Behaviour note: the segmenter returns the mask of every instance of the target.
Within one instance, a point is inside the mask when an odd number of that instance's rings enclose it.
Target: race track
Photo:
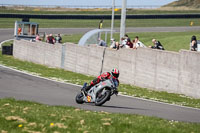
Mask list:
[[[155,116],[166,119],[171,120],[183,121],[190,122],[200,122],[200,109],[196,109],[178,106],[161,103],[123,96],[113,96],[110,101],[105,103],[103,106],[99,107],[95,106],[92,104],[86,104],[80,105],[75,102],[75,95],[79,92],[80,88],[79,86],[70,84],[62,83],[57,82],[37,77],[33,76],[23,73],[7,68],[3,66],[0,66],[0,98],[4,98],[11,97],[16,99],[34,101],[41,103],[52,105],[60,105],[71,106],[88,110],[102,111],[118,113],[138,114],[150,116]]]
[[[121,96],[116,96],[118,97],[113,96],[112,99],[101,107],[97,107],[91,104],[78,105],[75,101],[75,96],[80,89],[80,87],[75,85],[60,83],[32,76],[22,73],[0,66],[0,98],[13,97],[17,99],[35,101],[41,103],[52,105],[61,105],[72,106],[88,110],[103,111],[119,113],[138,114],[150,116],[155,116],[166,119],[171,120],[183,121],[192,122],[200,122],[200,109],[195,109],[177,106],[161,103],[139,99]],[[199,31],[200,27],[154,27],[152,28],[127,28],[125,32],[174,32],[181,31],[179,32],[188,31]],[[85,33],[90,30],[93,30],[90,28],[63,28],[59,29],[55,28],[47,29],[42,28],[39,32],[45,32],[48,34],[52,33],[55,34],[59,33],[62,34],[66,34]],[[0,29],[0,42],[9,39],[13,39],[13,29]],[[114,29],[118,32],[119,32],[119,29]]]

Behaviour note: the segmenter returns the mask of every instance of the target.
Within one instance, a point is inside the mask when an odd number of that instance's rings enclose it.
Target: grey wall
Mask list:
[[[117,51],[106,48],[93,46],[87,47],[83,47],[76,45],[68,43],[64,45],[58,44],[53,45],[41,42],[32,42],[21,40],[14,40],[14,49],[13,53],[16,58],[23,60],[29,61],[40,64],[46,65],[52,67],[64,68],[64,69],[88,75],[98,76],[102,68],[104,72],[109,71],[116,66],[120,71],[120,81],[124,83],[130,84],[142,87],[150,88],[155,90],[164,91],[183,94],[197,98],[200,98],[200,62],[200,53],[196,52],[186,51],[182,50],[179,52],[172,52],[166,51],[154,50],[147,48],[140,48],[136,50],[128,49],[121,49]],[[102,67],[102,61],[104,55],[104,61]]]

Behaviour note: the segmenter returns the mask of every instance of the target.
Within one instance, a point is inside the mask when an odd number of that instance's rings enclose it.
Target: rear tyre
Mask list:
[[[112,93],[108,90],[107,89],[103,95],[99,95],[99,97],[97,94],[97,97],[95,101],[95,105],[97,106],[101,106],[103,104],[110,98],[110,93]]]
[[[83,100],[84,96],[82,92],[80,92],[76,95],[76,99],[75,97],[77,103],[79,104],[83,104],[85,102]]]

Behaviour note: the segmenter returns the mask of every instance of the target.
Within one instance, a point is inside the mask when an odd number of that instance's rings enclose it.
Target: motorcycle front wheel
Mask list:
[[[110,93],[112,93],[108,90],[107,89],[103,95],[99,94],[98,93],[97,97],[95,101],[95,105],[97,106],[100,106],[106,102],[110,97]]]
[[[75,97],[77,103],[79,104],[83,104],[85,102],[83,100],[84,96],[82,92],[80,92],[76,95],[76,99]]]

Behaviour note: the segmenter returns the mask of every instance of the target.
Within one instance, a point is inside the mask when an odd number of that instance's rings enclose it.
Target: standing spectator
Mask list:
[[[193,51],[197,51],[197,41],[196,36],[193,35],[191,39],[190,46],[190,50]]]
[[[62,39],[63,38],[59,35],[61,34],[58,34],[55,39],[56,41],[56,43],[61,43]]]
[[[20,35],[22,31],[22,28],[20,27],[18,27],[18,35]]]
[[[55,40],[52,34],[51,33],[48,37],[47,42],[51,44],[54,44],[55,42]]]
[[[100,38],[99,39],[99,44],[97,45],[107,47],[107,45],[105,41]]]
[[[148,46],[153,49],[157,49],[164,50],[164,48],[160,42],[161,41],[156,41],[156,39],[152,39],[152,44],[153,42],[154,46]]]
[[[136,36],[134,41],[133,48],[133,49],[137,49],[139,47],[146,47],[140,40],[139,42],[139,38],[140,37]]]

